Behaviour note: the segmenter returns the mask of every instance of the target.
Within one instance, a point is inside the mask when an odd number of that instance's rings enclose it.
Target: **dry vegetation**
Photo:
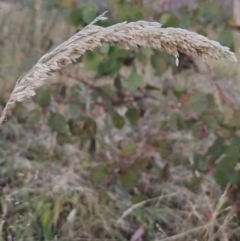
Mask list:
[[[34,89],[44,84],[53,74],[81,56],[87,50],[92,50],[104,44],[115,44],[123,48],[130,46],[144,46],[160,49],[177,58],[179,52],[199,55],[203,60],[212,59],[224,59],[236,61],[235,55],[226,48],[213,41],[194,33],[178,29],[164,29],[157,23],[150,23],[141,21],[134,23],[121,23],[108,28],[90,25],[78,33],[48,54],[43,56],[30,72],[19,79],[12,93],[0,120],[2,125],[0,135],[8,137],[0,140],[0,146],[1,176],[0,180],[1,192],[1,211],[2,219],[0,231],[3,240],[10,240],[15,237],[19,240],[47,240],[124,240],[139,241],[144,240],[146,233],[153,241],[232,240],[237,240],[240,230],[233,220],[236,212],[227,204],[226,193],[229,187],[223,192],[210,176],[195,190],[187,189],[186,185],[193,174],[191,168],[169,166],[170,176],[166,182],[159,184],[157,173],[152,172],[142,176],[140,183],[141,188],[148,198],[132,206],[130,194],[124,190],[115,176],[118,170],[113,170],[111,180],[102,186],[98,186],[89,178],[92,174],[88,167],[92,168],[108,160],[108,165],[118,161],[117,156],[119,142],[133,140],[140,146],[148,135],[157,133],[160,116],[153,116],[149,112],[142,120],[139,127],[142,131],[137,133],[132,129],[126,127],[121,131],[113,130],[110,134],[107,125],[102,124],[98,136],[104,137],[107,141],[101,146],[97,160],[93,160],[84,148],[80,150],[76,143],[60,145],[56,139],[56,134],[51,131],[43,113],[37,126],[28,125],[23,128],[14,115],[19,114],[16,108],[9,112],[8,120],[3,122],[9,106],[24,98],[34,96]],[[45,50],[33,40],[33,46],[26,46],[25,50],[21,51],[19,46],[30,42],[27,38],[31,39],[31,24],[27,24],[23,18],[25,37],[16,41],[16,36],[22,35],[15,32],[6,35],[0,49],[4,49],[4,56],[11,56],[11,44],[19,54],[13,58],[19,59],[19,69],[12,73],[6,73],[14,66],[1,64],[1,86],[21,75],[20,71],[27,71],[26,67],[20,64],[29,58],[28,53],[29,48],[39,57]],[[20,110],[26,115],[30,114],[38,107],[31,99],[23,102],[24,107]],[[90,76],[89,73],[81,72],[84,66],[68,68],[68,72]],[[183,142],[189,142],[194,145],[191,139],[177,134],[171,138],[183,138]],[[162,166],[162,161],[154,150],[150,150],[151,155],[156,156],[158,166]],[[64,81],[67,75],[57,75],[56,81]],[[178,84],[184,83],[185,76],[178,76]],[[144,148],[135,155],[140,156],[146,154]],[[199,80],[198,77],[192,85],[198,88]],[[51,108],[56,108],[56,103],[52,103]],[[48,30],[57,29],[51,25]],[[98,111],[94,118],[100,117]],[[7,27],[2,21],[1,27]],[[51,21],[56,22],[54,16]],[[102,15],[98,20],[104,19]],[[3,94],[6,87],[1,90]],[[71,82],[72,78],[66,80]]]

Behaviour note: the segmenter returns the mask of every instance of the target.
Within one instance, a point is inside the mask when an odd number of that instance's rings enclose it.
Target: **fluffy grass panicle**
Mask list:
[[[8,109],[17,101],[22,101],[25,97],[29,98],[35,95],[35,89],[41,86],[59,70],[73,62],[86,52],[88,50],[92,50],[105,44],[116,45],[127,50],[130,46],[135,47],[142,46],[160,50],[172,55],[176,58],[176,64],[178,64],[178,60],[179,52],[191,55],[196,55],[200,57],[205,61],[212,59],[218,60],[223,59],[236,62],[237,60],[235,54],[229,50],[229,48],[221,46],[218,42],[209,39],[199,34],[182,29],[176,28],[161,28],[161,23],[141,21],[128,23],[126,22],[120,23],[106,28],[94,25],[94,23],[100,20],[105,20],[104,14],[102,14],[90,24],[49,53],[45,54],[29,72],[18,80],[8,101],[0,116],[0,125],[2,124],[7,114]]]

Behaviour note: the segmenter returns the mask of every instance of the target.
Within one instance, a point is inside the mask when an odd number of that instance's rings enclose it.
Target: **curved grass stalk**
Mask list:
[[[161,23],[141,21],[128,23],[126,22],[116,24],[106,28],[94,25],[97,21],[106,19],[103,13],[90,24],[50,52],[44,55],[29,72],[18,80],[5,107],[2,112],[0,118],[0,127],[4,120],[10,107],[17,101],[22,101],[25,97],[29,98],[35,95],[35,89],[41,86],[52,77],[54,76],[57,71],[65,67],[73,62],[81,56],[88,50],[92,50],[105,44],[116,45],[124,49],[129,49],[130,46],[135,47],[142,46],[160,50],[172,55],[176,58],[176,64],[178,64],[178,60],[179,52],[192,55],[197,55],[205,61],[209,59],[213,59],[217,60],[224,59],[231,61],[237,62],[235,54],[229,50],[229,48],[222,46],[217,42],[198,34],[190,31],[178,28],[161,28]]]

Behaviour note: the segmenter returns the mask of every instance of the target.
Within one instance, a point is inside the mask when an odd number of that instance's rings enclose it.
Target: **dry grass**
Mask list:
[[[176,63],[178,66],[178,57],[180,52],[188,54],[197,55],[205,61],[209,59],[216,59],[214,60],[224,59],[237,62],[237,60],[234,53],[233,53],[226,47],[221,46],[218,42],[210,40],[205,37],[186,30],[172,28],[162,29],[160,23],[140,21],[133,23],[129,23],[125,22],[106,28],[95,26],[94,23],[100,20],[105,20],[104,14],[102,14],[89,25],[49,53],[43,56],[33,68],[23,77],[19,78],[11,95],[0,117],[0,126],[6,117],[8,109],[17,101],[22,101],[25,97],[29,98],[35,95],[35,89],[41,86],[58,71],[76,60],[88,50],[92,50],[105,44],[117,45],[122,48],[127,49],[131,46],[135,47],[142,46],[161,50],[176,57]]]
[[[21,154],[15,153],[12,143],[2,148],[12,152],[8,157],[7,164],[1,169],[3,173],[11,173],[13,168],[15,176],[10,184],[16,188],[5,189],[3,203],[6,207],[4,213],[6,222],[11,223],[14,234],[21,238],[21,228],[24,227],[23,237],[35,237],[28,234],[36,226],[36,218],[40,218],[43,226],[43,232],[52,228],[50,221],[54,217],[56,229],[59,230],[59,240],[129,240],[140,230],[150,239],[146,240],[164,241],[221,240],[228,241],[232,237],[237,237],[240,228],[233,226],[234,215],[231,209],[227,206],[225,194],[212,179],[208,177],[196,190],[190,190],[184,186],[192,176],[191,170],[186,167],[170,167],[171,177],[165,183],[159,183],[155,174],[150,174],[139,182],[153,191],[152,196],[139,203],[132,205],[130,195],[117,183],[112,183],[105,189],[101,188],[96,190],[89,179],[90,174],[88,170],[84,168],[84,160],[91,162],[85,152],[79,150],[75,147],[67,144],[61,147],[55,144],[54,148],[58,149],[61,153],[57,159],[52,158],[49,163],[47,157],[44,164],[40,162],[43,152],[49,153],[51,140],[45,140],[46,145],[36,159],[29,161]],[[30,143],[36,145],[43,136],[49,136],[49,128],[42,126],[39,130],[31,132],[26,139],[24,131],[20,134],[20,140],[14,143],[23,152]],[[18,212],[11,213],[13,208],[20,211],[22,216],[16,224],[11,221],[17,219]],[[109,200],[106,205],[105,199],[102,195],[105,191]],[[49,236],[53,236],[56,231],[52,230]],[[152,130],[157,127],[157,119],[155,124]],[[154,184],[150,184],[150,180],[154,180]],[[67,164],[62,160],[69,160]],[[33,240],[42,240],[36,237]],[[39,143],[36,149],[40,149]],[[30,153],[34,151],[26,150]],[[102,162],[99,157],[98,162]],[[52,205],[50,209],[49,203]]]

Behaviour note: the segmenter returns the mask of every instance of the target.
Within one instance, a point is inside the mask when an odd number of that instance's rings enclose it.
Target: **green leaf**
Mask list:
[[[113,124],[115,128],[120,129],[122,129],[125,123],[124,118],[121,116],[116,112],[114,112],[112,116],[112,124]]]
[[[64,116],[58,113],[52,113],[49,118],[48,121],[49,125],[52,129],[52,130],[57,132],[60,133],[64,133],[66,129],[67,124],[66,120]]]
[[[239,147],[235,146],[231,146],[227,147],[224,154],[224,158],[217,164],[217,169],[219,170],[230,171],[234,170],[235,167],[238,162],[239,158]]]
[[[224,117],[222,113],[218,112],[219,113],[212,115],[214,114],[209,114],[211,110],[209,112],[205,112],[201,117],[202,120],[209,130],[215,131],[216,130],[219,128],[219,124],[220,124],[224,121]]]
[[[161,140],[155,139],[153,143],[153,146],[156,148],[158,148],[162,158],[165,159],[172,153],[173,149],[174,142],[173,141],[171,142],[167,142],[167,140],[159,139]]]
[[[215,181],[220,185],[223,186],[227,185],[229,181],[228,175],[225,171],[221,170],[217,170],[214,174]]]
[[[136,195],[132,196],[131,200],[133,205],[134,204],[141,202],[145,199],[143,195],[141,194],[134,194]]]
[[[197,154],[199,153],[194,153],[193,157],[194,165],[194,169],[196,169],[200,171],[203,171],[204,172],[208,170],[208,165],[203,155]]]
[[[220,42],[221,45],[229,47],[232,50],[230,51],[234,51],[234,42],[233,33],[232,29],[224,29],[219,35],[219,37],[217,41]]]
[[[197,124],[193,124],[191,127],[191,132],[194,138],[199,139],[200,139],[200,134],[202,126],[200,123],[195,123]]]
[[[140,53],[139,52],[138,56],[139,62],[140,60],[143,64],[147,64],[149,63],[149,59],[150,59],[153,53],[153,50],[150,48],[142,47]],[[133,61],[135,57],[136,56],[134,56]]]
[[[91,175],[91,179],[94,184],[98,184],[103,182],[106,178],[108,174],[108,169],[106,165],[101,165],[99,166],[93,171]]]
[[[78,109],[80,109],[78,104],[72,103],[70,105],[69,103],[68,109],[69,107],[69,112],[71,116],[72,119],[75,120],[79,119],[80,115],[80,110]]]
[[[174,113],[171,117],[169,121],[169,124],[172,126],[176,126],[178,130],[183,130],[185,127],[185,122],[181,114],[179,113]]]
[[[73,144],[74,142],[69,134],[70,133],[58,133],[57,138],[58,143],[66,143]]]
[[[29,114],[28,123],[33,124],[37,123],[41,118],[41,114],[40,111],[34,111],[34,114],[33,112],[30,116]]]
[[[233,127],[239,127],[240,125],[240,120],[239,122],[240,118],[240,111],[235,111],[232,116],[230,120],[229,121],[229,125]]]
[[[133,142],[129,142],[131,143],[126,143],[122,148],[120,155],[123,157],[128,157],[134,154],[137,150],[137,144]]]
[[[160,18],[160,22],[163,26],[163,27],[167,28],[168,27],[173,27],[177,28],[179,26],[179,22],[182,22],[180,21],[179,21],[178,17],[175,16],[177,15],[174,15],[168,12],[166,12],[162,14]]]
[[[219,17],[221,18],[222,17],[220,13],[219,15],[219,11],[221,11],[221,8],[220,1],[213,2],[211,1],[207,1],[203,4],[199,5],[199,10],[198,8],[199,14],[199,19],[202,23],[202,24],[206,26],[206,24],[211,23],[214,21],[218,23],[219,23],[220,20]]]
[[[108,75],[112,76],[116,74],[120,69],[122,64],[120,60],[118,59],[116,55],[112,54],[108,59],[100,64],[98,68],[98,72],[99,76],[103,76]]]
[[[100,93],[104,99],[107,98],[105,99],[110,99],[112,101],[116,101],[118,100],[118,96],[115,89],[112,88],[112,85],[104,85],[100,87],[99,87],[98,91],[99,89]]]
[[[211,158],[209,159],[213,162],[217,161],[220,156],[222,156],[225,152],[226,147],[225,147],[224,143],[224,139],[220,137],[219,136],[209,148],[206,154],[205,153],[205,158],[206,160],[209,156]]]
[[[81,87],[77,84],[76,84],[72,86],[71,89],[71,93],[70,100],[75,103],[80,104],[84,103],[82,101],[81,91],[82,91]]]
[[[190,98],[189,102],[188,102],[187,106],[194,110],[197,114],[201,114],[209,110],[211,110],[211,111],[215,109],[215,104],[213,96],[208,94],[200,93],[198,93],[196,94]]]
[[[237,171],[233,170],[229,172],[229,182],[233,184],[237,184],[239,187],[240,183],[240,171]]]
[[[180,99],[182,95],[187,94],[187,93],[186,89],[182,88],[179,88],[175,87],[173,91],[174,95],[179,99]]]
[[[181,17],[179,23],[178,28],[189,29],[192,25],[193,27],[193,23],[192,16],[196,16],[196,15],[194,11],[189,12],[189,10],[187,6],[183,6],[179,8],[178,11],[179,12]]]
[[[196,187],[202,182],[203,178],[201,177],[195,176],[195,174],[187,185],[187,188],[191,189]]]
[[[112,57],[116,57],[114,58],[121,56],[122,52],[122,51],[119,47],[115,46],[110,46],[109,49],[108,55]],[[123,56],[125,56],[124,53]]]
[[[137,125],[140,117],[140,113],[138,109],[136,108],[129,108],[127,112],[126,111],[126,116],[131,124],[133,125]]]
[[[84,62],[87,68],[91,70],[94,70],[98,69],[98,68],[104,59],[104,56],[100,54],[97,52],[89,52],[91,51],[87,52],[87,53],[84,58]]]
[[[128,172],[126,173],[125,173],[120,176],[120,180],[123,186],[130,189],[135,187],[137,184],[140,176],[139,173],[135,172]]]
[[[134,4],[134,6],[133,8],[132,2],[120,1],[113,1],[115,7],[116,15],[116,20],[117,18],[119,22],[128,21],[136,21],[141,20],[143,19],[142,8],[140,5],[141,4]],[[114,3],[115,2],[117,3]]]
[[[165,54],[167,53],[158,52],[160,51],[155,51],[151,58],[151,63],[153,67],[156,71],[160,73],[164,73],[168,68],[170,64],[170,59],[169,55]]]
[[[231,141],[231,145],[238,146],[239,148],[240,144],[240,137],[238,136],[233,135]]]
[[[44,90],[40,89],[36,91],[36,101],[39,105],[43,107],[48,106],[50,102],[51,96],[50,92],[46,90]]]
[[[79,26],[82,22],[82,10],[80,9],[75,9],[71,11],[67,17],[67,21],[72,25],[75,27]]]
[[[134,91],[138,88],[144,86],[144,82],[141,76],[139,75],[134,71],[133,71],[127,79],[126,82],[129,89],[129,90]]]
[[[90,23],[96,18],[98,14],[98,10],[96,5],[89,3],[85,5],[84,4],[82,11],[82,17],[85,23],[89,24]]]
[[[173,164],[174,165],[184,165],[188,163],[189,163],[188,157],[184,156],[184,152],[183,154],[180,154],[178,151],[177,153],[173,153],[173,155],[171,157],[171,161]]]

